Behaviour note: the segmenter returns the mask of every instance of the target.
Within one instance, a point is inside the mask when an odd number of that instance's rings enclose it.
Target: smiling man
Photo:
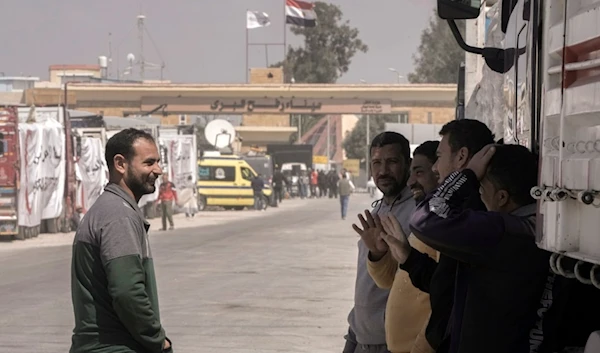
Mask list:
[[[391,289],[387,304],[385,317],[386,337],[388,348],[392,353],[434,353],[433,349],[425,337],[425,331],[431,308],[428,295],[412,285],[408,273],[399,269],[399,263],[394,256],[394,249],[390,249],[380,259],[373,255],[368,258],[367,265],[369,273],[379,288],[386,289]],[[423,200],[427,194],[433,192],[438,185],[437,180],[437,173],[433,172],[432,167],[437,160],[436,152],[439,144],[437,141],[427,141],[416,148],[413,154],[408,182],[413,198],[417,203]],[[432,258],[438,258],[435,251],[411,235],[407,241],[407,245]],[[366,241],[370,243],[375,242],[377,238]]]
[[[171,343],[166,337],[160,321],[157,289],[153,262],[147,233],[149,226],[138,206],[141,196],[155,192],[156,179],[161,175],[158,149],[152,136],[143,131],[135,129],[126,129],[113,136],[106,144],[106,156],[110,177],[105,190],[83,218],[74,238],[71,274],[71,286],[75,320],[75,325],[70,353],[96,352],[109,353],[149,352],[158,353],[171,351]]]
[[[410,177],[408,181],[408,185],[416,202],[419,202],[425,199],[426,194],[433,191],[438,185],[439,174],[432,170],[433,165],[437,162],[437,150],[439,146],[439,141],[426,141],[415,149],[413,153],[413,157],[411,165]]]

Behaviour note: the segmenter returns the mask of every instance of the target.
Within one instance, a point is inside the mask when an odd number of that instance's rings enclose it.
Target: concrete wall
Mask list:
[[[438,107],[432,106],[430,107],[406,107],[405,109],[408,114],[408,123],[415,124],[442,124],[450,121],[455,119],[455,107]]]

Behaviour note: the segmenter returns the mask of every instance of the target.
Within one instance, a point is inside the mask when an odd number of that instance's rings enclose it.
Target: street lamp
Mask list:
[[[388,68],[388,70],[390,70],[392,72],[396,73],[397,77],[398,84],[402,83],[401,82],[401,78],[404,78],[404,76],[403,76],[394,68]]]

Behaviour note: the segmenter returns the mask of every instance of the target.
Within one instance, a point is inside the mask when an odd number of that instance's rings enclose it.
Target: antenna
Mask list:
[[[110,31],[108,34],[108,63],[107,72],[109,79],[111,76],[111,72],[110,72],[112,65],[111,66],[112,60],[112,34]]]
[[[225,148],[230,146],[234,140],[236,133],[234,128],[232,124],[225,120],[221,119],[217,119],[212,121],[207,124],[204,130],[205,137],[208,142],[215,147],[219,149]]]
[[[145,70],[144,47],[144,24],[145,16],[141,14],[137,16],[138,30],[138,36],[140,44],[140,56],[139,60],[140,68],[140,77],[142,81],[144,80],[145,76]]]

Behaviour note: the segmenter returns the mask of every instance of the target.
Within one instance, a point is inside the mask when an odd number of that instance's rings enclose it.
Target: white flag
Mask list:
[[[269,26],[270,25],[270,21],[269,16],[268,14],[264,12],[254,11],[247,11],[247,29],[251,29]]]

